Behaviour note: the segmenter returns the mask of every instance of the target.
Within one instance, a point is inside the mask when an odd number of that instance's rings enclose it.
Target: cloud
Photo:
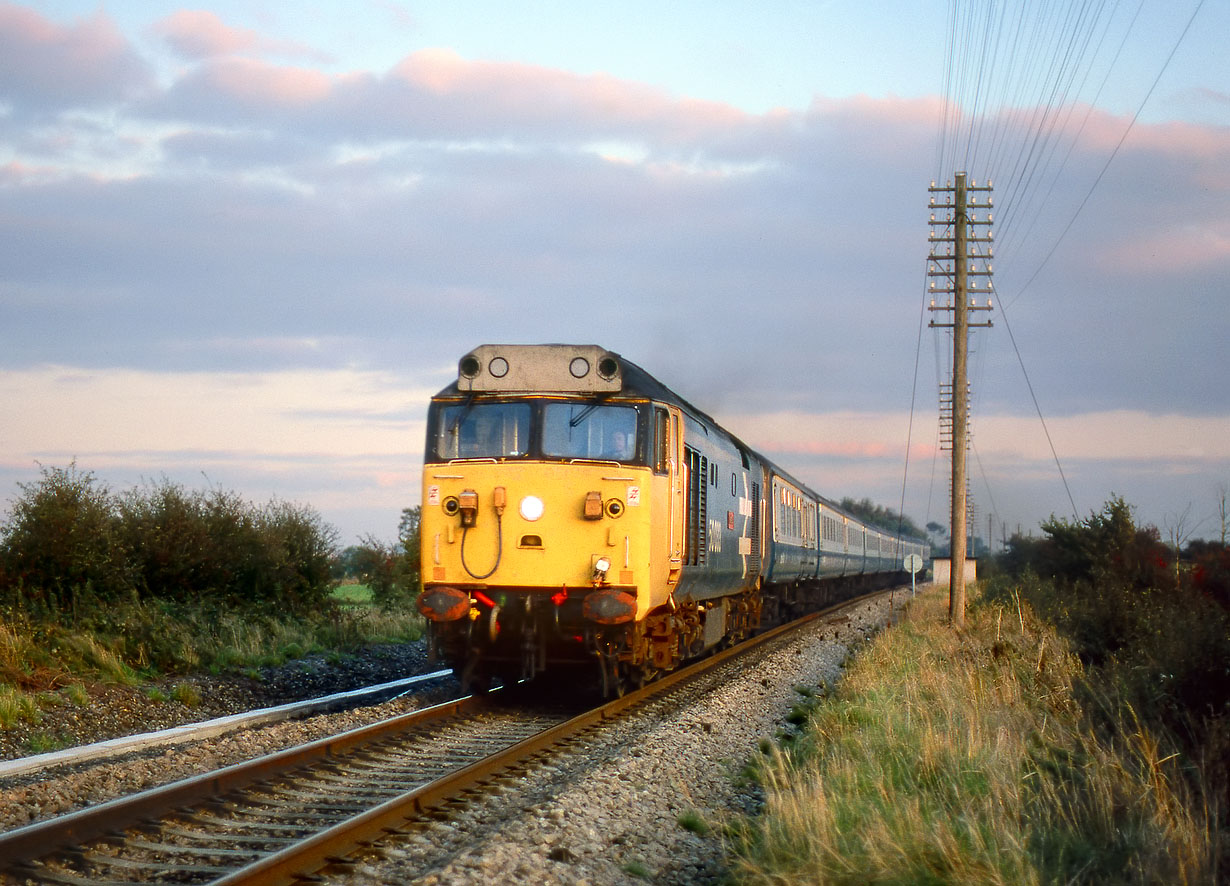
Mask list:
[[[152,71],[118,30],[112,20],[101,12],[66,25],[56,24],[33,10],[10,3],[0,3],[0,101],[8,101],[24,112],[41,114],[71,107],[105,105],[131,98],[153,87]]]
[[[1132,270],[1161,275],[1181,269],[1186,271],[1203,268],[1222,269],[1230,265],[1230,219],[1217,219],[1199,223],[1190,222],[1169,230],[1152,232],[1112,244],[1098,255],[1098,263],[1103,270],[1117,272]]]
[[[221,118],[228,118],[234,122],[254,119],[253,115],[269,111],[308,112],[319,110],[333,92],[333,81],[330,76],[314,69],[271,64],[257,59],[223,58],[206,62],[177,81],[168,94],[174,112],[190,119],[193,115],[189,109],[196,105],[206,114],[212,109]]]
[[[420,405],[467,350],[484,341],[596,341],[636,361],[823,491],[893,503],[912,397],[934,417],[933,356],[939,378],[945,333],[926,330],[921,298],[938,98],[818,98],[805,108],[754,114],[614,76],[464,57],[446,47],[417,51],[385,70],[338,71],[207,13],[175,13],[156,25],[187,61],[158,86],[104,15],[62,26],[12,6],[0,6],[0,40],[27,48],[13,90],[42,121],[0,116],[8,153],[0,167],[0,364],[26,386],[3,390],[7,403],[47,402],[31,416],[42,437],[18,440],[17,461],[83,456],[130,474],[203,465],[266,489],[272,476],[345,508],[343,488],[312,479],[338,450],[338,476],[381,500],[378,477],[405,479],[404,453],[422,449],[398,406],[368,409],[382,382],[359,385],[359,410],[335,387],[338,379],[393,372]],[[996,271],[1028,375],[1066,456],[1091,467],[1100,457],[1134,483],[1141,471],[1221,470],[1215,439],[1230,408],[1223,363],[1230,154],[1224,128],[1139,123],[1068,234],[1064,230],[1128,122],[1096,111],[1053,188],[996,181],[1011,236],[998,229]],[[1045,477],[1050,454],[1029,413],[1029,396],[1000,310],[974,340],[975,437],[992,473],[1007,464]],[[38,85],[51,69],[32,49],[45,44],[72,62],[69,46],[91,41],[146,78],[84,77],[80,61],[62,90]],[[1167,428],[1206,448],[1177,461],[1166,453]],[[914,436],[910,459],[927,463],[934,433]],[[1011,142],[1008,118],[986,122]],[[918,342],[926,376],[913,386]]]
[[[203,124],[231,126],[270,125],[269,115],[312,137],[354,141],[376,138],[424,141],[492,140],[508,146],[524,139],[535,145],[573,144],[629,139],[635,147],[647,141],[662,150],[695,152],[716,150],[744,159],[756,136],[758,118],[768,121],[771,129],[780,125],[780,114],[757,118],[724,104],[674,97],[661,90],[606,75],[584,75],[521,63],[466,60],[451,50],[429,49],[414,52],[386,73],[354,72],[330,75],[314,68],[285,66],[258,59],[231,56],[208,58],[183,74],[157,99],[140,107],[152,119],[197,120]]]
[[[40,366],[0,377],[0,402],[25,404],[20,422],[5,422],[0,432],[0,502],[16,492],[16,483],[32,480],[38,464],[61,467],[73,460],[114,488],[163,477],[192,488],[215,483],[254,499],[274,497],[308,502],[349,533],[382,532],[381,524],[395,528],[397,512],[418,499],[426,404],[431,393],[384,372],[338,370],[241,373],[169,373],[123,370],[89,370],[71,366]]]
[[[195,61],[223,56],[240,55],[274,55],[312,60],[326,63],[332,60],[331,56],[297,42],[268,39],[256,31],[228,25],[216,14],[207,10],[180,10],[158,21],[152,26],[152,30],[183,58]]]
[[[254,31],[227,26],[215,13],[205,10],[180,10],[156,23],[153,28],[168,44],[185,58],[198,59],[221,55],[228,55],[255,49],[260,42],[258,34]]]

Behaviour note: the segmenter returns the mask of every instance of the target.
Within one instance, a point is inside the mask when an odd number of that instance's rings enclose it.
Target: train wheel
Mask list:
[[[646,662],[640,665],[631,667],[631,679],[633,688],[640,689],[655,679],[658,675],[658,671]]]
[[[459,676],[462,692],[466,694],[485,695],[491,688],[491,673],[481,666],[480,656],[472,654],[466,661],[462,668]]]
[[[537,622],[532,619],[527,619],[522,631],[520,679],[529,680],[545,669],[545,642],[541,636]]]
[[[601,689],[603,698],[614,698],[623,697],[626,691],[627,668],[619,661],[618,654],[614,647],[610,647],[597,653],[601,679]]]

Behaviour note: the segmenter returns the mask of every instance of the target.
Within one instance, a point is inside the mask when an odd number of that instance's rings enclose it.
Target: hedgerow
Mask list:
[[[992,602],[1020,599],[1057,627],[1086,666],[1091,694],[1087,700],[1090,711],[1131,710],[1143,725],[1170,740],[1203,798],[1212,830],[1226,835],[1220,842],[1224,864],[1230,864],[1230,596],[1226,592],[1226,568],[1230,555],[1224,546],[1206,543],[1193,552],[1193,560],[1176,568],[1173,553],[1162,543],[1155,527],[1137,527],[1129,506],[1117,497],[1083,521],[1052,520],[1043,524],[1045,538],[1014,537],[997,565],[1004,571],[984,584],[985,597]]]
[[[327,605],[332,583],[329,564],[336,548],[337,532],[309,507],[276,500],[259,507],[226,490],[190,491],[165,479],[117,494],[74,463],[65,468],[43,467],[38,482],[19,484],[20,493],[0,529],[0,605],[7,612],[29,619],[74,623],[116,603],[158,601],[237,607],[272,605],[283,614],[308,614]]]

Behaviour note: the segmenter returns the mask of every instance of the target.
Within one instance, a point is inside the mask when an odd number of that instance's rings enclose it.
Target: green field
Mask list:
[[[346,605],[355,606],[371,606],[373,598],[373,594],[369,585],[355,582],[353,583],[344,583],[337,586],[332,593],[331,597]]]

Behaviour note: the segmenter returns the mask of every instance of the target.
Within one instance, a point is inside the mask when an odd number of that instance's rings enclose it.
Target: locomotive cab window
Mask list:
[[[463,403],[442,406],[436,419],[435,454],[442,459],[475,458],[498,458],[522,456],[528,452],[532,409],[528,403],[496,403]]]
[[[575,458],[629,462],[637,460],[637,409],[631,406],[606,405],[596,402],[568,401],[546,403],[543,414],[543,454],[549,457]]]

